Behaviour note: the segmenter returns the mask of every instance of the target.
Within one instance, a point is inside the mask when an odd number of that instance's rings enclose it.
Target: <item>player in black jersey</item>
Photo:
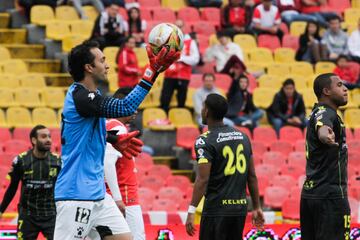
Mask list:
[[[206,99],[202,111],[202,118],[203,124],[207,124],[209,128],[207,132],[198,137],[195,144],[196,156],[198,164],[198,172],[194,187],[193,195],[186,222],[186,231],[191,236],[195,234],[194,221],[194,216],[195,208],[199,203],[203,195],[205,195],[205,201],[200,226],[200,240],[241,240],[247,212],[246,183],[248,185],[252,200],[253,208],[253,224],[259,228],[263,228],[264,218],[260,205],[257,180],[252,157],[252,150],[250,142],[246,135],[234,128],[223,125],[223,119],[227,111],[228,106],[225,98],[217,94],[209,94]]]
[[[339,77],[331,73],[320,75],[315,79],[313,87],[319,103],[315,105],[311,114],[307,129],[306,140],[306,155],[307,159],[306,170],[306,179],[304,183],[301,197],[300,216],[302,240],[346,240],[350,239],[350,209],[347,197],[347,170],[348,154],[345,131],[345,127],[341,119],[337,114],[338,107],[343,106],[347,104],[347,89]]]
[[[20,199],[18,207],[19,214],[18,219],[18,227],[17,240],[36,240],[40,231],[49,240],[53,239],[56,215],[56,211],[54,201],[54,187],[56,179],[61,167],[61,160],[58,156],[50,152],[52,142],[50,132],[44,125],[36,125],[30,133],[30,138],[33,148],[26,152],[20,154],[13,160],[12,167],[9,173],[11,180],[0,207],[0,217],[12,200],[17,190],[20,181],[22,182]]]

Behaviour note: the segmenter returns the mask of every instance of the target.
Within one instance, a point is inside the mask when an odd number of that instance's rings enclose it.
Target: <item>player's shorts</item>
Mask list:
[[[49,240],[52,240],[53,238],[55,223],[56,216],[49,216],[45,217],[41,216],[31,216],[23,214],[20,213],[18,218],[17,235],[17,239],[20,240],[36,240],[40,232]]]
[[[307,199],[301,198],[300,211],[301,239],[304,240],[346,240],[350,239],[350,208],[349,203],[347,199]]]
[[[100,201],[56,201],[56,207],[57,211],[54,240],[68,240],[83,239],[93,232],[97,231],[102,238],[112,235],[130,233],[130,230],[123,216],[113,200],[108,194],[105,194],[105,199]]]
[[[200,233],[199,240],[242,240],[243,231],[245,223],[246,216],[202,216],[200,226]]]

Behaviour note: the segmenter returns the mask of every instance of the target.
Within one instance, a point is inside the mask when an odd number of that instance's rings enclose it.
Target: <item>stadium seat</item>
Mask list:
[[[283,202],[282,209],[282,215],[284,219],[299,220],[300,218],[300,199],[287,199]]]
[[[187,6],[187,1],[185,0],[179,0],[175,1],[171,0],[162,0],[161,3],[161,4],[163,7],[167,7],[172,9],[174,10],[178,10],[182,8]]]
[[[186,7],[179,9],[177,12],[177,18],[183,20],[187,24],[191,24],[191,22],[195,22],[200,21],[200,15],[197,9],[192,7]]]
[[[55,19],[55,15],[53,10],[50,6],[40,5],[36,5],[31,8],[30,17],[30,22],[39,25],[45,25],[50,21]]]
[[[260,88],[267,88],[280,89],[282,85],[281,79],[279,76],[272,74],[264,74],[258,78],[258,84]]]
[[[210,35],[216,33],[215,26],[210,23],[212,22],[202,21],[198,21],[193,24],[193,31],[199,34],[210,36]]]
[[[277,89],[267,88],[255,88],[253,94],[253,98],[254,104],[258,107],[265,109],[269,107],[270,106],[272,101],[269,99],[273,99],[273,98],[276,93]]]
[[[80,35],[87,39],[91,37],[92,31],[94,26],[94,22],[85,20],[80,20],[82,21],[74,21],[70,23],[70,25],[71,33],[74,35]]]
[[[269,178],[266,176],[264,176],[257,174],[258,185],[259,193],[260,196],[263,197],[265,193],[265,189],[269,186]]]
[[[220,10],[219,8],[211,7],[206,7],[201,10],[201,18],[203,21],[207,21],[212,22],[212,25],[220,25]]]
[[[149,176],[145,176],[140,179],[140,187],[145,187],[150,189],[156,192],[158,192],[160,188],[164,186],[164,180],[161,176],[155,175],[147,175]]]
[[[184,198],[189,199],[191,199],[193,194],[193,187],[191,186],[192,187],[188,187],[185,191],[185,195],[186,197]]]
[[[277,36],[265,34],[262,34],[257,37],[258,45],[259,48],[267,48],[273,51],[276,49],[281,47],[281,44],[279,39]]]
[[[290,192],[289,197],[291,199],[299,199],[301,198],[302,184],[300,187],[297,183],[297,186],[294,186],[290,188]]]
[[[184,188],[170,187],[163,187],[159,190],[158,197],[160,199],[173,199],[177,201],[180,201],[183,197],[184,199],[184,194],[182,193],[182,189]]]
[[[328,0],[328,5],[330,9],[334,11],[335,10],[340,12],[343,13],[345,9],[351,8],[351,5],[350,0],[345,0],[341,1],[335,0]]]
[[[269,207],[279,209],[282,207],[284,201],[288,198],[289,194],[289,190],[286,189],[282,187],[272,186],[273,187],[268,187],[265,189],[264,200],[264,204]]]
[[[190,180],[186,177],[181,175],[170,175],[166,180],[166,186],[169,187],[174,187],[185,190],[192,187]],[[185,192],[184,195],[185,197]]]
[[[76,11],[74,7],[70,6],[57,6],[55,10],[55,16],[56,20],[63,21],[73,21],[81,19],[79,17],[79,16]]]
[[[155,211],[162,211],[171,212],[175,212],[177,211],[179,207],[178,200],[176,199],[155,199],[152,204],[152,210]]]
[[[268,148],[267,147],[267,143],[265,142],[260,141],[256,140],[252,140],[254,141],[251,141],[253,153],[260,154],[258,155],[263,155],[266,151],[267,153]]]
[[[290,64],[290,66],[291,74],[300,75],[306,77],[310,76],[314,74],[313,68],[311,64],[307,62],[294,62]]]
[[[251,73],[263,73],[261,74],[265,73],[266,64],[262,63],[254,62],[246,62],[247,71]]]
[[[40,74],[23,74],[18,77],[19,81],[20,81],[21,87],[28,88],[35,88],[39,89],[44,88],[46,87],[46,83],[44,77]]]
[[[0,47],[0,56],[3,58],[0,60],[4,60],[11,59],[10,51],[5,47],[1,46]]]
[[[270,151],[275,151],[280,152],[287,156],[291,151],[292,153],[293,148],[292,143],[288,142],[290,141],[284,141],[281,140],[273,142],[270,145]]]
[[[12,90],[18,87],[20,87],[20,82],[16,75],[9,73],[0,73],[0,88],[10,88]]]
[[[255,141],[259,141],[270,144],[272,142],[276,141],[277,139],[276,133],[275,132],[273,128],[267,127],[260,127],[262,126],[255,128],[253,132],[253,138]]]
[[[149,128],[149,122],[159,119],[163,120],[168,118],[167,117],[166,114],[164,110],[160,108],[146,108],[143,113],[143,127],[145,128]]]
[[[190,206],[191,200],[189,199],[184,199],[180,201],[179,206],[179,211],[181,211],[186,212],[188,209],[189,204]]]
[[[235,128],[244,134],[250,139],[252,139],[252,137],[251,130],[248,128],[239,126],[235,126]]]
[[[295,186],[297,184],[296,181],[299,177],[305,174],[305,165],[291,164],[285,164],[281,166],[280,171],[281,175],[285,175],[293,177],[295,182],[294,181]]]
[[[270,179],[274,176],[278,175],[280,169],[278,168],[281,166],[277,165],[264,164],[260,164],[255,166],[255,171],[258,176],[268,177],[266,178]]]
[[[166,180],[170,175],[171,177],[172,173],[170,169],[167,165],[153,165],[151,169],[148,171],[148,175],[151,176],[159,176],[164,180]]]
[[[156,198],[157,194],[155,191],[149,188],[143,187],[139,187],[138,190],[138,195],[140,203],[144,202],[151,203]]]
[[[200,133],[197,127],[179,127],[177,128],[176,137],[176,142],[177,146],[185,148],[190,150],[193,146],[196,139],[200,134]]]
[[[88,38],[81,34],[82,35],[76,34],[71,34],[73,35],[65,36],[62,40],[62,50],[65,52],[70,52],[72,48],[73,48],[88,39]]]
[[[57,117],[55,112],[53,109],[49,108],[41,107],[43,108],[35,108],[32,113],[33,124],[35,125],[39,124],[44,125],[48,127],[58,127],[60,126],[58,122],[57,121]]]
[[[232,78],[229,75],[225,74],[221,74],[217,73],[216,75],[215,73],[216,83],[216,87],[221,89],[225,92],[229,92],[228,91],[232,82]]]
[[[152,156],[150,154],[143,152],[141,153],[136,157],[135,156],[136,165],[140,165],[144,164],[145,165],[152,165],[154,164]]]
[[[8,128],[6,128],[0,127],[0,142],[4,142],[8,140],[11,140],[12,138],[11,134]],[[0,151],[1,153],[1,148]]]
[[[259,62],[266,63],[268,64],[273,62],[273,58],[271,50],[270,50],[266,48],[254,48],[256,49],[252,49],[249,51],[250,57],[250,61],[255,62]]]
[[[309,89],[310,88],[306,89],[303,89],[299,91],[303,96],[305,107],[309,109],[312,108],[317,101],[317,99],[313,91],[313,89]]]
[[[71,34],[69,24],[65,22],[61,21],[51,21],[53,22],[48,22],[46,25],[46,37],[50,39],[59,40],[59,41],[62,40],[68,36],[72,35]]]
[[[360,8],[360,0],[352,0],[351,3],[352,8]]]
[[[28,109],[20,107],[11,107],[6,110],[6,113],[7,123],[9,127],[33,127],[33,125],[30,113]]]
[[[49,127],[50,132],[51,134],[51,138],[54,143],[60,143],[61,141],[61,128],[60,130],[59,126],[57,126],[53,128]]]
[[[287,35],[284,35],[282,43],[283,43],[282,46],[284,48],[290,48],[294,50],[294,52],[295,50],[296,52],[299,47],[299,37],[297,36],[293,36],[289,34],[285,34]]]
[[[9,140],[3,143],[4,147],[4,152],[9,154],[11,153],[15,154],[19,154],[30,149],[31,145],[29,141],[30,140],[26,141],[11,139],[13,140]]]
[[[31,129],[32,128],[24,128],[18,127],[20,128],[15,128],[13,132],[13,139],[27,141],[29,141],[29,137]]]
[[[282,63],[287,63],[294,62],[295,60],[295,52],[292,48],[288,48],[282,47],[284,48],[279,48],[275,49],[274,54],[274,58],[275,62]]]
[[[360,139],[355,139],[357,140],[351,140],[347,141],[348,149],[351,150],[355,150],[353,151],[358,150],[360,150]]]
[[[308,88],[312,88],[312,86],[308,86],[307,83],[306,78],[304,76],[292,74],[287,74],[289,75],[284,76],[283,81],[285,81],[287,79],[292,79],[294,80],[296,89],[304,89],[310,87]]]
[[[279,77],[279,76],[282,77],[287,75],[290,74],[290,66],[288,64],[284,63],[272,63],[268,65],[267,66],[267,73],[271,75],[275,75]]]
[[[0,88],[0,97],[1,95],[0,102],[0,108],[16,107],[19,106],[18,101],[17,103],[14,99],[14,93],[12,89],[8,88]]]
[[[138,65],[141,67],[143,67],[148,64],[148,60],[146,50],[145,48],[135,48],[134,51],[137,57],[138,61]]]
[[[336,66],[334,63],[330,62],[317,62],[315,66],[315,74],[319,75],[325,73],[333,72]]]
[[[0,166],[4,166],[9,168],[10,170],[10,166],[11,166],[14,159],[16,155],[20,154],[18,153],[0,153]]]
[[[175,22],[176,18],[175,16],[175,12],[169,8],[160,7],[158,8],[154,8],[153,11],[153,18],[155,21],[168,22]]]
[[[284,153],[271,151],[269,152],[265,152],[263,155],[262,160],[263,164],[265,164],[274,165],[279,167],[283,165],[284,164],[286,164],[286,158],[288,157],[283,154]]]
[[[283,175],[279,175],[273,176],[270,180],[270,184],[271,186],[275,186],[282,187],[286,189],[292,189],[290,188],[297,185],[297,178],[292,177],[294,176],[289,175],[281,174]]]
[[[234,43],[238,44],[242,49],[243,50],[253,49],[257,48],[257,44],[254,36],[249,34],[238,34],[234,36]]]
[[[356,139],[360,139],[360,128],[354,128],[354,138]]]
[[[354,140],[355,138],[355,137],[351,129],[350,128],[346,128],[346,139],[349,140]]]
[[[285,126],[280,129],[280,140],[287,141],[292,143],[297,140],[300,139],[304,139],[303,134],[300,128],[289,126]]]
[[[349,8],[344,11],[344,17],[345,23],[352,25],[356,25],[358,21],[360,14],[360,9],[356,8]]]
[[[296,165],[305,166],[306,164],[306,157],[305,148],[303,145],[304,150],[302,151],[296,151],[289,153],[288,158],[288,163],[291,165]]]
[[[196,38],[198,43],[199,50],[201,54],[204,54],[206,50],[209,46],[209,37],[207,35],[197,34]]]
[[[116,59],[118,52],[120,48],[118,47],[105,47],[103,51],[104,55],[105,55],[106,59],[110,66],[114,66],[114,65],[116,66],[117,59]]]
[[[159,0],[139,0],[137,1],[141,7],[161,7],[161,4]]]
[[[344,115],[345,125],[350,128],[360,128],[360,109],[346,109],[344,113]]]
[[[307,23],[305,22],[299,21],[295,21],[291,23],[290,28],[290,34],[293,36],[299,36],[305,32],[305,30]]]
[[[98,17],[99,13],[96,9],[96,8],[90,5],[88,6],[82,6],[82,8],[84,12],[86,17],[91,21],[95,22],[96,18]]]
[[[357,199],[355,199],[351,197],[348,198],[348,199],[350,207],[350,209],[359,209],[359,200]],[[354,210],[355,211],[351,211],[351,219],[358,219],[358,211]]]
[[[20,88],[15,90],[15,98],[17,102],[18,102],[20,106],[31,108],[40,107],[44,106],[43,102],[41,102],[39,90],[38,89],[28,88]]]
[[[2,68],[4,73],[15,74],[23,74],[28,72],[28,70],[27,66],[23,60],[19,59],[12,59],[8,60],[5,60],[1,62]]]
[[[45,89],[44,89],[41,93],[42,100],[47,107],[54,108],[58,109],[63,107],[64,102],[64,98],[65,98],[63,90],[60,88],[53,87],[49,87]]]
[[[188,109],[184,108],[171,108],[169,112],[169,118],[172,124],[173,123],[177,128],[180,127],[188,127],[195,126],[191,113]]]

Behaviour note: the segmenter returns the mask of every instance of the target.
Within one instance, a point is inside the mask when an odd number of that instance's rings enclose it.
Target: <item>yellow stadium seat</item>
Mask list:
[[[283,81],[285,81],[287,79],[292,79],[294,80],[296,89],[304,89],[309,87],[310,88],[313,86],[308,86],[307,83],[306,78],[304,76],[298,75],[290,74],[285,76],[284,75]]]
[[[70,6],[60,6],[55,8],[55,14],[56,20],[65,21],[69,21],[78,20],[80,19],[79,16],[76,11],[74,7]]]
[[[63,109],[62,108],[58,110],[57,115],[57,120],[61,126],[62,120],[62,115]]]
[[[334,63],[330,62],[317,62],[315,66],[315,74],[319,75],[325,73],[332,73],[336,66]]]
[[[6,47],[0,46],[0,51],[1,61],[6,60],[11,58],[10,52],[9,51]]]
[[[17,102],[18,102],[20,106],[31,108],[40,107],[44,106],[43,102],[41,102],[40,97],[39,90],[31,88],[20,88],[15,90],[15,98]]]
[[[305,22],[299,21],[295,21],[291,23],[290,28],[290,34],[293,36],[299,36],[305,32],[305,30],[307,23]]]
[[[307,108],[312,108],[317,101],[317,99],[313,90],[314,89],[307,88],[305,89],[298,89],[298,90],[303,96],[304,101]]]
[[[22,74],[24,75],[20,75],[18,78],[20,81],[21,86],[25,88],[36,88],[40,89],[46,87],[46,83],[44,78],[42,75],[38,74]]]
[[[58,109],[63,107],[64,101],[65,96],[63,90],[60,88],[52,87],[48,87],[43,89],[41,94],[42,100],[47,107],[54,108]]]
[[[15,102],[14,95],[13,89],[7,88],[0,88],[0,108],[4,108],[20,106],[19,105],[16,101]]]
[[[1,109],[0,110],[0,127],[8,127],[8,125],[6,120],[4,111]]]
[[[193,88],[189,88],[187,92],[187,96],[185,104],[185,106],[189,108],[193,108],[194,106],[193,101],[193,97],[196,91],[197,90]]]
[[[344,11],[344,17],[345,23],[352,25],[356,25],[357,24],[360,17],[360,9],[356,8],[349,8]]]
[[[234,39],[234,43],[238,44],[242,49],[251,50],[257,48],[257,44],[254,36],[249,34],[237,34],[239,35],[235,35]]]
[[[143,127],[145,128],[149,128],[153,130],[172,130],[174,129],[174,125],[173,124],[167,125],[159,125],[161,126],[155,125],[149,126],[149,123],[156,120],[163,120],[167,119],[167,116],[164,110],[160,108],[146,108],[143,113]]]
[[[106,58],[107,63],[111,66],[113,67],[117,67],[117,63],[116,65],[117,60],[116,58],[118,54],[120,48],[118,47],[105,47],[103,51],[104,54]]]
[[[212,46],[219,43],[218,39],[217,38],[216,34],[211,34],[209,38],[209,45]]]
[[[184,7],[187,7],[187,4],[185,0],[175,0],[177,1],[171,0],[162,0],[161,3],[162,7],[166,7],[176,11]]]
[[[352,0],[352,8],[360,8],[360,0]]]
[[[356,105],[358,107],[360,107],[360,91],[357,89],[355,89],[351,91],[351,94],[352,100],[355,106]]]
[[[138,62],[139,66],[139,67],[143,67],[148,64],[148,60],[147,53],[145,48],[135,48],[134,51],[137,57]]]
[[[359,128],[360,126],[360,109],[346,109],[344,113],[344,115],[345,125],[350,128]]]
[[[355,31],[358,29],[358,26],[354,24],[352,25],[347,25],[347,33],[349,36]]]
[[[55,19],[55,15],[53,10],[50,6],[42,5],[36,5],[31,8],[30,16],[31,22],[32,23],[39,25],[45,25],[50,21]]]
[[[27,72],[28,72],[28,70],[27,66],[23,60],[17,59],[13,59],[9,60],[6,60],[1,63],[2,65],[3,71],[4,73],[17,74],[23,74]]]
[[[274,96],[278,90],[279,89],[267,88],[256,88],[255,90],[254,88],[253,96],[254,104],[259,107],[264,109],[268,108],[271,104]]]
[[[0,88],[9,88],[14,89],[18,87],[20,87],[20,83],[19,79],[17,79],[15,75],[11,74],[0,74]]]
[[[78,20],[80,21],[74,21],[70,23],[71,33],[74,35],[80,35],[87,39],[91,37],[92,32],[94,24],[94,22],[90,21],[82,20]]]
[[[314,74],[313,68],[311,64],[307,62],[295,62],[290,64],[290,70],[291,74],[299,75],[304,76],[306,77]]]
[[[94,21],[95,21],[99,14],[95,7],[91,6],[83,6],[82,8],[85,14],[85,15],[89,20]]]
[[[108,74],[108,76],[109,88],[110,92],[114,92],[119,88],[118,83],[118,75],[116,74]]]
[[[263,74],[258,80],[259,86],[261,88],[272,88],[277,90],[281,88],[282,84],[282,78],[276,75],[267,74]]]
[[[62,40],[66,37],[71,35],[69,24],[65,22],[61,21],[53,21],[46,24],[46,37],[51,39],[58,40]]]
[[[27,108],[19,107],[10,107],[12,108],[8,108],[6,112],[7,123],[9,127],[16,127],[14,128],[21,127],[33,127],[32,119],[31,116],[30,112]]]
[[[37,108],[33,109],[32,116],[33,124],[35,125],[39,124],[44,125],[48,127],[59,127],[57,120],[56,112],[53,109],[49,108],[44,107],[40,108]]]
[[[72,48],[80,44],[89,38],[82,35],[70,35],[65,37],[64,36],[62,43],[62,48],[64,52],[70,52]]]
[[[268,64],[273,63],[273,58],[271,50],[266,48],[256,48],[250,51],[249,50],[250,57],[250,61],[255,62],[266,63]]]
[[[195,126],[191,112],[187,109],[185,108],[171,108],[169,112],[169,118],[172,123],[177,127]]]
[[[248,62],[247,64],[246,62],[246,67],[248,72],[253,73],[261,73],[265,72],[266,64],[262,63],[254,62]]]
[[[157,107],[153,100],[152,94],[150,93],[149,93],[142,102],[139,107],[141,109],[153,108]]]
[[[267,66],[267,73],[271,75],[284,76],[290,74],[290,68],[288,64],[284,63],[273,63],[268,65]]]
[[[275,62],[287,63],[294,62],[295,60],[295,51],[293,49],[289,48],[276,48],[274,52],[274,58]]]

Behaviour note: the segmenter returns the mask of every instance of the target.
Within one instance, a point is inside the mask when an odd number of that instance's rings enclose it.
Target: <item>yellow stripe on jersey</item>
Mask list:
[[[324,125],[321,121],[317,121],[317,122],[315,126],[315,130],[318,130],[318,128],[323,126]]]
[[[198,160],[198,164],[204,164],[209,162],[208,159],[204,158],[201,158]]]

